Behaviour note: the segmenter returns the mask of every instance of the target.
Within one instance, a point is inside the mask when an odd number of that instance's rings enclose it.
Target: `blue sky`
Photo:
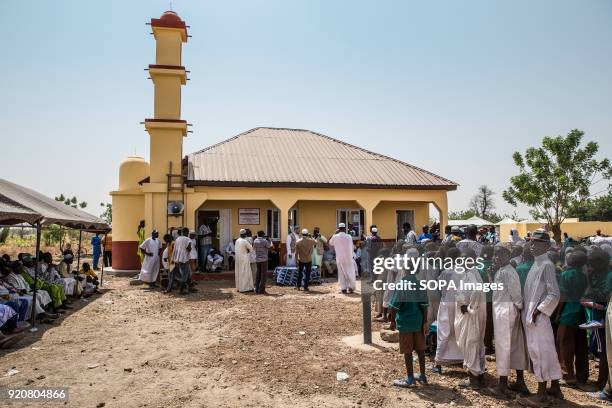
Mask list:
[[[478,185],[487,184],[497,193],[498,212],[514,211],[500,196],[514,170],[511,153],[538,144],[543,136],[563,134],[576,127],[587,132],[587,139],[599,142],[601,158],[612,154],[612,0],[412,1],[277,0],[212,2],[173,0],[172,6],[191,27],[189,43],[184,46],[184,63],[192,73],[183,93],[183,118],[194,124],[193,132],[185,142],[186,154],[259,125],[310,129],[412,163],[460,183],[459,190],[449,194],[450,209],[465,208]],[[118,165],[127,155],[148,156],[148,136],[139,122],[153,114],[152,85],[143,69],[154,60],[154,42],[145,23],[169,8],[169,1],[4,1],[0,15],[0,133],[2,140],[1,176],[52,195],[62,192],[86,200],[94,213],[117,185]]]

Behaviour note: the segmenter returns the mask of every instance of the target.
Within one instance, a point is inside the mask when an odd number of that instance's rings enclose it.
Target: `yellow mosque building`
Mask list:
[[[188,72],[182,62],[182,46],[188,39],[186,23],[174,11],[167,11],[150,23],[156,43],[156,61],[147,68],[154,87],[154,117],[143,121],[150,138],[150,163],[139,157],[130,157],[120,165],[118,190],[111,192],[113,205],[113,270],[139,270],[137,227],[144,219],[146,236],[155,228],[163,235],[166,231],[183,226],[195,231],[205,222],[213,231],[213,246],[221,250],[236,236],[241,228],[250,228],[254,233],[262,229],[278,244],[285,242],[289,228],[298,225],[311,231],[316,225],[327,238],[334,234],[338,222],[345,222],[357,241],[369,224],[376,224],[383,239],[394,240],[400,235],[402,223],[409,222],[417,231],[429,221],[429,209],[432,204],[438,211],[442,229],[447,221],[447,192],[457,189],[456,183],[404,162],[381,155],[313,131],[300,129],[257,127],[191,154],[183,154],[183,140],[188,134],[188,122],[181,118],[181,87],[185,85]]]

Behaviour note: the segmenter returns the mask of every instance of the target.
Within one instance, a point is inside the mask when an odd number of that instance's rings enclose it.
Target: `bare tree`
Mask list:
[[[476,195],[471,198],[470,203],[470,208],[475,212],[477,216],[484,218],[495,208],[492,196],[496,193],[486,185],[481,185],[478,189]]]

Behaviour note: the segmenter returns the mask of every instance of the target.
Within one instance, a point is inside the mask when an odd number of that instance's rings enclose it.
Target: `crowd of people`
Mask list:
[[[21,339],[25,329],[29,327],[32,320],[42,324],[54,324],[57,319],[69,309],[73,308],[70,304],[77,299],[86,298],[98,292],[99,283],[98,276],[89,263],[83,263],[80,269],[73,269],[74,255],[68,244],[63,251],[60,259],[57,263],[50,252],[39,252],[36,263],[35,257],[27,253],[18,254],[17,259],[13,259],[6,253],[0,259],[0,348],[9,347]]]
[[[609,239],[594,240],[581,244],[568,237],[558,245],[545,230],[534,231],[528,238],[501,243],[490,230],[479,230],[473,225],[461,230],[449,228],[440,240],[422,239],[408,227],[403,237],[390,248],[368,244],[369,255],[384,257],[405,254],[409,258],[445,259],[460,260],[481,258],[480,267],[440,269],[426,262],[420,269],[388,269],[377,278],[387,282],[414,281],[436,281],[437,285],[420,290],[386,289],[375,293],[377,319],[389,322],[389,328],[399,330],[400,353],[404,353],[407,377],[394,382],[395,386],[406,387],[427,383],[425,358],[428,351],[433,361],[431,371],[444,376],[443,366],[456,365],[464,367],[468,378],[459,386],[488,392],[500,398],[508,398],[520,393],[519,403],[529,406],[542,406],[550,397],[563,398],[562,386],[579,388],[598,400],[612,401],[606,345],[612,344],[612,334],[605,316],[612,288],[611,262],[612,244]],[[494,355],[497,382],[494,387],[486,388],[484,381],[486,355]],[[524,379],[525,370],[532,372],[539,385],[532,396]],[[599,360],[599,370],[593,384],[589,382],[589,358]],[[415,376],[413,366],[413,352],[417,353],[420,373]],[[516,381],[511,384],[508,380],[511,371],[516,372]],[[497,285],[489,291],[483,289],[487,283]]]
[[[204,270],[216,271],[222,268],[226,257],[207,243],[204,249],[199,244],[196,233],[186,228],[182,228],[165,235],[161,242],[158,230],[153,230],[150,237],[145,239],[142,233],[138,251],[142,261],[141,271],[136,280],[147,284],[152,290],[161,286],[167,294],[178,288],[180,294],[196,291],[193,276],[203,269],[200,259],[202,250],[207,251]],[[315,227],[312,234],[306,229],[293,228],[287,239],[287,251],[286,266],[298,268],[297,290],[308,292],[312,268],[325,266],[331,273],[338,275],[342,293],[350,294],[355,290],[359,268],[358,263],[360,250],[354,246],[353,237],[348,233],[345,223],[340,223],[336,232],[328,241],[320,232],[319,228]],[[277,252],[271,239],[261,230],[254,235],[250,229],[240,229],[238,238],[230,243],[225,250],[228,263],[234,267],[236,288],[239,292],[254,292],[258,294],[266,294],[267,273],[271,264],[277,265]],[[144,230],[142,222],[138,233]]]

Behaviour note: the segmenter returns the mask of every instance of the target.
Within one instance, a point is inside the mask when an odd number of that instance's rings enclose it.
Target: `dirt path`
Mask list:
[[[155,407],[260,407],[264,406],[319,407],[383,406],[387,407],[474,406],[517,406],[514,402],[496,400],[474,392],[457,390],[457,384],[464,376],[460,369],[448,371],[444,376],[429,375],[431,385],[410,390],[396,389],[389,385],[393,379],[404,376],[403,357],[391,349],[364,351],[347,346],[341,338],[358,334],[361,329],[361,306],[359,296],[345,297],[336,293],[336,286],[331,284],[313,287],[312,294],[297,293],[291,288],[273,287],[268,290],[273,294],[267,297],[236,293],[228,282],[208,282],[200,284],[200,292],[184,297],[164,294],[128,284],[128,279],[109,277],[108,292],[88,302],[77,302],[78,308],[55,326],[48,326],[19,345],[18,349],[3,351],[0,358],[0,386],[27,387],[69,387],[70,398],[67,407]],[[558,407],[597,406],[580,392],[564,389],[567,401],[554,403]],[[351,377],[346,381],[336,381],[336,371],[344,371]],[[15,376],[1,377],[12,367],[20,371]],[[531,389],[535,389],[533,378],[529,376]],[[494,377],[488,376],[491,385]]]

